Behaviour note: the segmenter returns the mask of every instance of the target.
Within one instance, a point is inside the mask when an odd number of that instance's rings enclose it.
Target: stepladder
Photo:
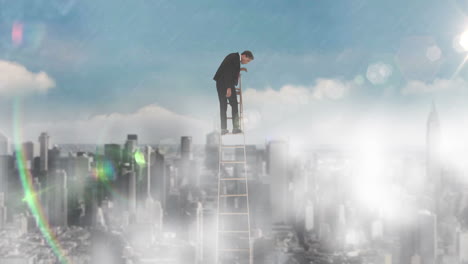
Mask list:
[[[230,133],[220,136],[219,145],[218,198],[217,221],[216,244],[216,264],[253,264],[249,200],[247,172],[247,163],[244,116],[241,79],[239,77],[239,87],[234,89],[238,98],[239,114],[239,126],[243,133],[234,134]]]

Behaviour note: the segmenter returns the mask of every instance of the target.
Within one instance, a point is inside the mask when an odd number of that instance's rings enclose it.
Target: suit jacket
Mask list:
[[[213,78],[215,81],[220,82],[221,86],[225,89],[230,88],[234,88],[238,83],[238,78],[240,70],[240,53],[229,53],[222,62]]]

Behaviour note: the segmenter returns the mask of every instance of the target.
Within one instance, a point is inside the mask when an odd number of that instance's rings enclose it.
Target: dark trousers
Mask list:
[[[228,100],[232,110],[232,118],[233,128],[239,128],[238,106],[238,102],[235,87],[230,87],[231,89],[231,96],[227,99],[226,94],[227,89],[220,84],[220,82],[216,82],[216,84],[218,95],[220,106],[221,125],[221,129],[227,129],[227,116],[226,114],[227,110],[227,106]]]

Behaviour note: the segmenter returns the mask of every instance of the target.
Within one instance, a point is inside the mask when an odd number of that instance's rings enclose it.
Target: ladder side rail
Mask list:
[[[249,246],[249,264],[253,264],[253,255],[252,248],[253,246],[251,237],[252,237],[251,231],[250,216],[250,205],[248,188],[247,169],[247,162],[246,147],[243,148],[244,158],[244,176],[245,180],[246,196],[247,209],[248,215],[247,214],[248,221],[249,241],[248,240]],[[243,112],[242,81],[240,77],[239,83],[239,87],[241,92],[240,95],[240,111],[243,118]],[[243,132],[243,141],[244,139],[243,145],[246,146],[245,133],[244,128],[245,130],[244,118],[241,119],[241,120]]]

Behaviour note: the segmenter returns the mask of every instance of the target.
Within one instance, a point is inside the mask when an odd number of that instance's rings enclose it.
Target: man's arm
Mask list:
[[[224,74],[226,82],[227,87],[233,88],[236,84],[237,86],[237,82],[239,74],[240,62],[237,53],[233,53],[228,56],[226,63],[226,68],[224,72]]]

